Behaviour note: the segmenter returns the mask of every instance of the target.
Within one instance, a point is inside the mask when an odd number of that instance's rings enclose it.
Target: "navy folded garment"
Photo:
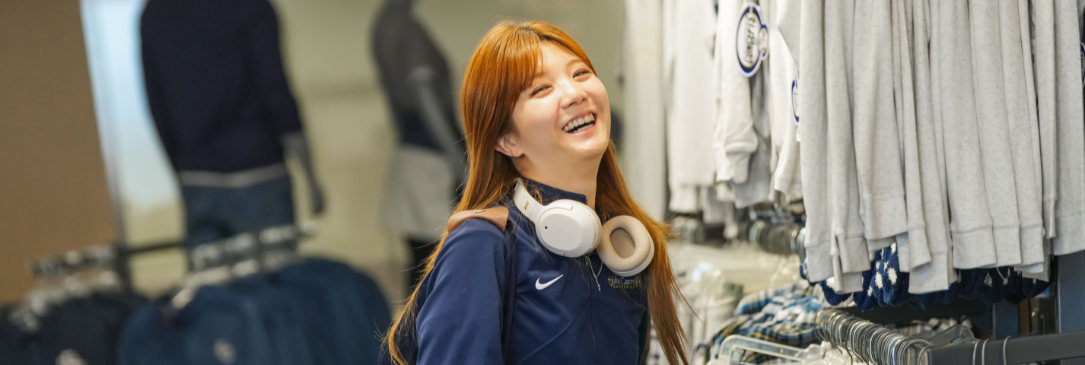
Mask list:
[[[26,365],[33,364],[31,344],[32,336],[24,331],[16,324],[9,320],[14,307],[9,305],[0,310],[0,365]]]
[[[343,278],[334,282],[341,283],[344,290],[352,290],[361,301],[361,305],[353,315],[360,323],[359,333],[363,336],[361,345],[375,356],[379,354],[381,343],[384,333],[391,324],[391,312],[386,298],[375,281],[367,275],[356,271],[347,264],[320,258],[309,258],[310,265],[316,265]]]
[[[86,298],[74,299],[58,305],[50,310],[40,321],[40,328],[35,336],[40,346],[33,356],[38,363],[55,364],[67,364],[76,363],[90,365],[112,365],[117,363],[117,344],[127,320],[137,307],[146,303],[146,299],[134,295],[124,294],[109,294],[99,293]]]
[[[117,363],[116,346],[122,330],[129,316],[139,304],[147,303],[145,299],[134,295],[119,294],[95,294],[85,298],[75,298],[51,307],[44,317],[36,319],[37,327],[31,330],[11,321],[11,306],[0,312],[0,365],[20,364],[69,364],[74,363],[90,365],[112,365]]]
[[[302,306],[298,302],[297,298],[288,291],[271,285],[266,276],[261,275],[241,279],[228,286],[237,293],[253,300],[260,309],[271,345],[272,354],[275,364],[288,365],[311,365],[316,364],[317,359],[311,348],[312,339],[306,336],[307,332],[303,328],[304,315]]]
[[[286,267],[271,276],[272,283],[287,291],[304,302],[305,320],[314,325],[317,341],[327,344],[332,361],[321,363],[342,364],[359,364],[370,363],[377,358],[377,354],[371,354],[364,344],[366,343],[362,329],[365,323],[359,315],[364,309],[363,301],[353,289],[353,276],[345,275],[341,265],[327,260],[308,259],[304,262]]]
[[[174,314],[155,305],[144,306],[132,315],[121,336],[118,365],[177,365],[200,364],[260,365],[276,363],[272,357],[271,344],[258,305],[251,300],[225,288],[208,286],[200,288],[191,301]]]
[[[386,332],[391,325],[391,311],[387,299],[384,295],[379,286],[371,277],[363,273],[355,272],[356,277],[355,282],[358,291],[364,302],[365,308],[365,312],[361,313],[368,329],[372,329],[369,332],[376,341],[369,342],[371,348],[376,350],[376,354],[379,354],[382,340]]]

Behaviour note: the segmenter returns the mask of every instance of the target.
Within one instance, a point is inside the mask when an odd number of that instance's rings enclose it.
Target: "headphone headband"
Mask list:
[[[533,198],[527,190],[522,180],[518,178],[516,181],[516,190],[514,194],[514,203],[523,215],[533,222],[538,221],[543,210],[541,204]]]

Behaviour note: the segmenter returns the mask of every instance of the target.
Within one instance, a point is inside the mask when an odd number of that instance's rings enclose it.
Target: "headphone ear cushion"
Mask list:
[[[654,244],[649,233],[643,224],[633,216],[623,215],[608,220],[602,227],[600,241],[597,250],[601,260],[617,275],[625,277],[636,275],[645,269],[651,261],[654,255]],[[631,253],[628,247],[629,243],[633,245]],[[630,239],[632,242],[623,242]],[[628,239],[624,235],[628,233]]]

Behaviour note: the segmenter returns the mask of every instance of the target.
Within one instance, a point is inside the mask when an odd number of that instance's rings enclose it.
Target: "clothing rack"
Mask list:
[[[199,271],[254,259],[258,264],[262,264],[266,254],[273,252],[292,252],[296,250],[296,244],[299,239],[311,235],[312,228],[307,226],[284,225],[269,228],[256,232],[245,233],[222,240],[200,245],[190,250],[189,257],[190,270]]]
[[[974,345],[958,345],[932,349],[928,351],[926,357],[929,365],[972,364],[974,358],[981,358],[992,364],[1026,364],[1044,361],[1062,360],[1062,364],[1076,364],[1085,359],[1085,330],[1063,333],[1031,336],[994,341],[988,341],[985,346],[981,341],[978,347]],[[1005,348],[1006,359],[1003,358],[1003,348]]]
[[[881,325],[908,323],[918,320],[923,321],[938,318],[955,318],[963,316],[977,316],[989,313],[990,307],[980,299],[966,300],[961,299],[949,304],[936,303],[925,309],[910,305],[898,307],[878,307],[865,311],[861,311],[856,307],[838,308],[853,316]]]
[[[841,309],[825,309],[818,313],[819,326],[823,325],[822,316],[836,316],[850,322],[846,327],[820,328],[822,338],[838,346],[863,355],[881,358],[901,358],[905,348],[896,348],[897,354],[888,353],[895,349],[890,346],[880,346],[869,338],[883,337],[889,341],[915,341],[910,355],[925,359],[927,365],[953,365],[978,363],[976,359],[984,359],[995,364],[1027,364],[1045,361],[1061,360],[1061,364],[1077,364],[1085,360],[1085,347],[1081,346],[1085,341],[1085,331],[1077,331],[994,340],[964,343],[939,347],[935,347],[922,340],[907,339],[902,335],[885,332],[884,327],[851,315]],[[872,336],[862,336],[863,340],[853,343],[848,341],[846,336],[835,336],[831,333],[846,334],[859,332],[861,328],[876,334]],[[871,364],[917,364],[921,362],[904,363],[875,361]]]
[[[801,225],[788,222],[773,223],[767,220],[758,219],[750,221],[739,223],[739,232],[738,239],[755,244],[765,252],[781,255],[797,255],[801,259],[805,258],[804,242],[805,238],[805,228]]]
[[[222,240],[201,245],[188,251],[189,269],[199,270],[220,266],[245,259],[262,257],[265,252],[288,250],[296,250],[296,242],[303,238],[312,236],[314,229],[312,224],[276,226],[253,232],[248,232]],[[73,273],[94,268],[109,269],[115,271],[120,277],[124,290],[132,290],[131,277],[127,270],[130,259],[135,256],[168,250],[188,247],[185,241],[168,241],[134,247],[124,243],[116,243],[105,246],[97,246],[79,250],[68,251],[62,254],[38,259],[31,266],[32,275],[42,279],[54,279]]]

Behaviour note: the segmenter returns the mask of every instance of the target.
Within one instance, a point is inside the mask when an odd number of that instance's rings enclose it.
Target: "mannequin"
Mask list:
[[[299,132],[286,134],[282,138],[284,148],[287,154],[295,157],[301,166],[307,185],[309,191],[310,207],[311,213],[316,216],[323,214],[326,206],[323,190],[317,179],[308,141],[304,134]]]
[[[163,147],[177,175],[185,208],[186,240],[191,247],[276,225],[295,224],[294,191],[284,155],[295,156],[302,168],[311,201],[310,207],[314,215],[322,214],[326,205],[323,192],[318,182],[300,114],[282,63],[278,20],[273,6],[266,0],[233,1],[201,0],[170,1],[158,0],[146,3],[140,22],[142,62],[148,105]]]
[[[415,0],[387,0],[379,12],[374,31],[373,54],[379,68],[382,85],[392,110],[399,141],[391,166],[382,209],[385,229],[404,235],[411,251],[408,291],[419,278],[421,261],[431,253],[458,196],[457,190],[466,175],[465,153],[451,83],[451,74],[445,58],[425,29],[411,13]]]

